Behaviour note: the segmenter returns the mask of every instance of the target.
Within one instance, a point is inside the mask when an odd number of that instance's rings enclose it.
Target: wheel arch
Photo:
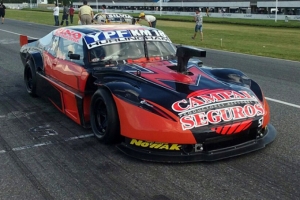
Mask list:
[[[30,60],[32,61],[36,71],[38,72],[42,72],[44,71],[43,62],[43,58],[41,54],[41,52],[37,51],[31,51],[27,53],[26,58],[26,63]]]
[[[141,99],[140,98],[140,94],[142,93],[141,88],[136,85],[134,85],[129,82],[118,81],[105,83],[100,85],[96,80],[95,84],[98,85],[98,88],[103,88],[108,91],[111,95],[114,95],[125,100],[127,100],[135,103],[139,103]]]
[[[259,100],[263,101],[264,100],[262,91],[258,83],[257,83],[246,75],[246,74],[239,70],[230,68],[217,68],[211,70],[211,74],[212,74],[217,78],[224,81],[237,84],[246,86],[250,88],[255,94],[259,99]]]

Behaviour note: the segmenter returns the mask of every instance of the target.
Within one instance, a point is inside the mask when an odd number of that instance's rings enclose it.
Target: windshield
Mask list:
[[[145,57],[144,45],[144,41],[130,41],[132,42],[128,42],[118,43],[96,47],[90,50],[89,57],[90,62],[109,61],[107,60],[114,61],[132,59],[136,59],[140,58]],[[175,56],[176,52],[175,48],[171,43],[162,41],[147,41],[148,56],[151,57],[158,57]]]

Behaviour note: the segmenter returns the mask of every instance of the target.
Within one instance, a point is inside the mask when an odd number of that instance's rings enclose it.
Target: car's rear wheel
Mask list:
[[[98,89],[94,94],[91,101],[90,112],[91,127],[96,137],[102,142],[108,144],[118,142],[120,138],[120,124],[117,109],[114,100],[112,96],[109,92],[104,89]]]
[[[24,79],[27,91],[31,96],[36,97],[37,97],[36,91],[37,83],[36,77],[36,73],[33,62],[30,59],[26,64],[24,70]]]

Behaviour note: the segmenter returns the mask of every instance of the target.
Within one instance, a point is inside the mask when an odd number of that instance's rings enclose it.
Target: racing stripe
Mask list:
[[[252,125],[252,120],[248,120],[243,122],[242,122],[239,127],[235,130],[235,133],[238,133],[242,131],[248,129],[246,128],[250,127],[251,123]]]
[[[234,131],[239,127],[241,123],[234,123],[236,124],[228,125],[226,126],[230,126],[230,128],[227,132],[227,135],[230,135],[236,132]]]

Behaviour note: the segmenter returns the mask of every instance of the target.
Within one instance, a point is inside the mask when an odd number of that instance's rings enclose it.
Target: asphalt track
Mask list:
[[[92,136],[91,130],[82,128],[62,114],[48,102],[39,98],[31,98],[26,92],[23,81],[23,67],[19,58],[19,33],[39,38],[55,28],[54,27],[22,22],[6,19],[6,24],[0,24],[0,167],[0,199],[130,199],[177,200],[186,199],[206,199],[210,200],[225,199],[300,199],[299,185],[300,181],[300,97],[300,63],[296,62],[211,50],[207,49],[207,58],[203,58],[204,64],[216,67],[230,67],[242,70],[260,84],[268,98],[272,114],[271,121],[278,131],[277,139],[265,149],[245,155],[221,161],[208,163],[176,164],[169,164],[145,162],[129,158],[117,151],[115,147],[101,144]]]

